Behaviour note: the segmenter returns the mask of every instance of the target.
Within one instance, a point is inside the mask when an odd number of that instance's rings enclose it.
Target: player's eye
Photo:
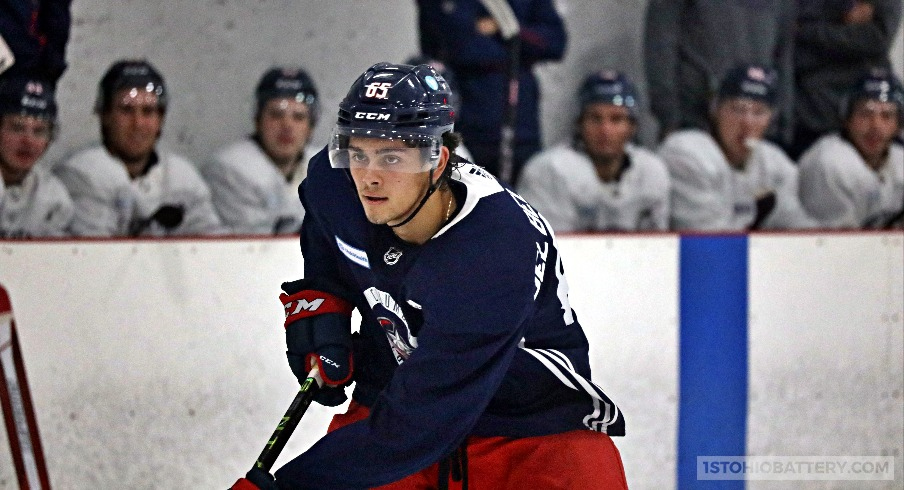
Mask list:
[[[398,165],[401,161],[400,157],[396,155],[388,154],[383,157],[382,162],[385,166],[394,166]]]
[[[362,152],[351,151],[349,157],[351,164],[358,166],[366,166],[368,162],[368,158],[366,154]]]

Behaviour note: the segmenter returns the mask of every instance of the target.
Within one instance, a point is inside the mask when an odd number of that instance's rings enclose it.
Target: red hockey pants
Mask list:
[[[626,478],[619,452],[608,435],[588,430],[576,430],[567,433],[514,439],[502,437],[469,437],[466,446],[466,460],[469,490],[614,490],[627,489]],[[379,487],[380,490],[436,490],[438,486],[440,465],[436,463],[399,481]],[[331,431],[365,418],[369,415],[369,408],[352,401],[346,413],[334,416],[328,430]],[[462,482],[450,479],[448,489],[453,490],[462,490]]]

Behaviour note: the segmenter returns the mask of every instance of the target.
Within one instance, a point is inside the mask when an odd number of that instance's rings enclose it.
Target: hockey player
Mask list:
[[[228,146],[215,154],[212,160],[202,167],[202,174],[210,186],[215,206],[224,224],[234,234],[273,234],[298,233],[305,212],[297,196],[298,186],[306,174],[307,159],[317,151],[306,149],[316,121],[318,108],[318,95],[313,81],[303,69],[275,67],[265,72],[255,90],[256,106],[254,134]]]
[[[0,83],[0,190],[6,186],[5,197],[0,193],[0,237],[24,238],[37,237],[60,237],[68,235],[74,212],[72,200],[62,183],[46,169],[36,165],[47,149],[53,137],[57,109],[52,86],[47,81],[24,77],[15,77]]]
[[[73,225],[73,233],[80,236],[163,236],[216,234],[222,232],[221,222],[213,207],[209,189],[192,163],[180,156],[157,147],[168,102],[168,94],[162,77],[149,62],[141,60],[122,60],[113,64],[99,83],[95,111],[100,117],[101,142],[77,153],[56,166],[54,170],[67,187],[75,203],[76,215]]]
[[[573,141],[543,151],[529,160],[519,181],[518,192],[545,217],[556,232],[668,230],[669,210],[669,177],[665,165],[657,155],[630,142],[637,130],[637,96],[633,84],[622,72],[602,71],[587,76],[578,93],[580,109]]]
[[[865,74],[851,90],[841,116],[844,120],[844,131],[821,137],[800,159],[800,192],[803,205],[823,226],[831,228],[871,228],[904,227],[904,147],[893,139],[900,129],[904,111],[904,90],[900,81],[886,69],[877,69]]]
[[[779,147],[762,139],[773,118],[776,96],[776,72],[762,65],[741,65],[729,71],[722,81],[711,105],[712,131],[690,129],[675,132],[662,143],[659,153],[666,163],[672,180],[672,207],[671,228],[679,230],[710,230],[793,229],[814,227],[817,223],[803,210],[798,197],[798,171],[794,164]]]
[[[355,386],[347,413],[334,417],[329,433],[310,449],[275,472],[276,480],[257,468],[233,488],[368,488],[383,485],[393,489],[440,488],[626,488],[620,457],[609,436],[624,435],[624,420],[620,411],[590,379],[587,340],[569,303],[564,270],[551,226],[521,197],[503,186],[487,172],[452,155],[456,142],[446,82],[431,67],[378,63],[359,76],[340,105],[338,121],[328,148],[313,158],[300,193],[307,211],[301,236],[306,278],[283,285],[289,362],[297,376],[304,378],[310,361],[317,363],[329,388],[319,394],[322,402],[337,405],[346,399],[342,387],[353,379]],[[363,316],[359,335],[350,337],[350,312],[355,306]],[[313,304],[321,307],[297,310],[296,306]]]

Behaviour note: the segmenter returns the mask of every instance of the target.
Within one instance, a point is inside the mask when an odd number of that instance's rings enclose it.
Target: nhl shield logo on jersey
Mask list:
[[[387,265],[395,265],[403,254],[403,252],[394,247],[390,247],[388,251],[384,255],[384,260]]]

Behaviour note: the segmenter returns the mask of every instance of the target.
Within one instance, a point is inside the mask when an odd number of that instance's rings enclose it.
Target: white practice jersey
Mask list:
[[[73,203],[65,187],[57,178],[44,168],[35,165],[20,185],[11,185],[6,187],[5,195],[0,194],[0,237],[14,238],[63,237],[69,235],[74,213]]]
[[[605,182],[601,181],[591,160],[587,154],[568,145],[560,145],[540,152],[526,163],[519,180],[517,192],[545,217],[556,232],[664,230],[668,229],[669,209],[669,177],[665,165],[654,153],[633,145],[627,145],[628,164],[617,181]]]
[[[821,138],[803,154],[800,160],[800,194],[803,205],[823,226],[831,228],[871,228],[884,227],[903,211],[904,205],[904,149],[899,143],[892,143],[886,160],[878,172],[870,168],[852,143],[838,134],[830,134]]]
[[[747,230],[756,220],[756,198],[774,192],[775,206],[762,222],[760,229],[800,229],[817,227],[817,222],[804,211],[798,195],[798,169],[786,154],[774,144],[761,140],[756,142],[743,170],[732,168],[715,139],[707,132],[694,129],[673,132],[663,143],[658,152],[666,164],[672,180],[672,207],[671,228],[677,230]]]
[[[222,234],[224,229],[214,209],[209,188],[192,163],[178,155],[157,149],[158,161],[150,167],[146,173],[131,180],[123,163],[112,155],[101,145],[96,145],[77,153],[56,166],[54,171],[67,188],[75,203],[76,215],[73,224],[73,233],[79,236],[176,236]],[[164,205],[181,207],[184,213],[177,226],[169,230],[151,218]]]
[[[303,158],[291,179],[287,180],[255,140],[247,138],[230,145],[215,154],[212,159],[201,167],[201,172],[210,187],[215,207],[225,226],[234,234],[269,234],[298,233],[305,212],[298,196],[298,186],[306,174],[307,158]],[[311,155],[317,152],[306,149],[304,155]]]

